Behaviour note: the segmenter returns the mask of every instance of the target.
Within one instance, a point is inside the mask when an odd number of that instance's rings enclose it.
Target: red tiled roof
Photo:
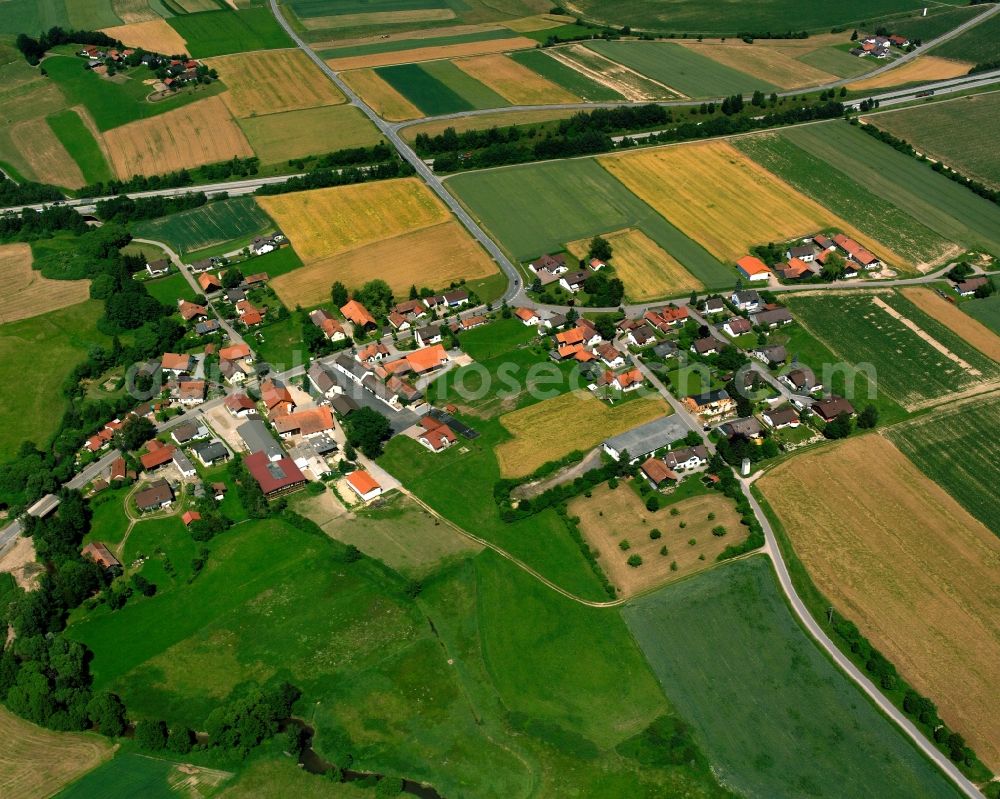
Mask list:
[[[441,344],[437,344],[406,354],[405,359],[414,372],[421,373],[439,367],[443,362],[447,362],[449,359],[447,352]]]
[[[228,360],[236,360],[247,357],[251,354],[250,347],[244,343],[226,346],[219,350],[219,357]]]
[[[515,309],[514,314],[520,319],[525,322],[527,322],[537,317],[537,314],[531,309],[522,307]]]
[[[652,457],[642,464],[641,469],[645,475],[658,485],[668,479],[677,479],[677,474],[666,466],[664,461],[658,458]]]
[[[305,477],[292,460],[286,457],[274,462],[269,460],[265,451],[261,450],[245,457],[244,464],[251,475],[258,483],[263,493],[267,495],[305,482]]]
[[[341,307],[340,311],[346,318],[355,324],[363,326],[368,325],[376,326],[376,322],[366,307],[361,303],[355,300],[350,300],[348,303]]]
[[[201,288],[205,291],[209,291],[221,288],[222,284],[216,276],[208,273],[203,273],[198,276],[198,282]]]
[[[191,524],[193,522],[201,519],[201,514],[196,511],[191,511],[189,510],[182,514],[182,521],[186,526]]]
[[[741,268],[746,274],[751,275],[766,273],[770,274],[771,270],[759,259],[753,256],[744,256],[737,261],[737,266]]]
[[[189,370],[191,362],[191,356],[187,354],[166,353],[162,356],[161,363],[161,368],[171,370]]]
[[[367,471],[363,470],[358,470],[351,473],[346,477],[348,481],[357,491],[363,495],[381,487]]]
[[[170,461],[176,448],[172,445],[164,445],[140,457],[141,466],[147,470],[155,468],[164,464]]]

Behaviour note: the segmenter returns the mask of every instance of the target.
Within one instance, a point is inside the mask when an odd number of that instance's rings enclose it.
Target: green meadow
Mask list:
[[[1000,58],[1000,18],[994,15],[983,22],[934,48],[932,52],[934,55],[979,63],[991,62]]]
[[[991,297],[965,302],[960,307],[965,312],[1000,335],[1000,295],[992,295]]]
[[[169,18],[168,23],[186,40],[190,56],[196,58],[225,55],[249,51],[290,47],[295,45],[276,20],[268,6],[257,6],[240,10],[229,9],[182,15]]]
[[[87,184],[112,180],[114,176],[95,138],[87,128],[76,111],[71,108],[47,117],[47,122],[59,140],[79,167]]]

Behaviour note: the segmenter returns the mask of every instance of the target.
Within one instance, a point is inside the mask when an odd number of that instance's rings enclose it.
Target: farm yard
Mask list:
[[[181,212],[157,219],[137,222],[132,226],[135,237],[164,242],[178,253],[187,253],[230,242],[237,246],[250,237],[274,227],[271,220],[252,198],[241,197],[212,202],[202,207]]]
[[[271,50],[208,59],[205,64],[217,70],[228,89],[221,96],[235,117],[241,118],[337,104],[345,102],[343,95],[336,87],[308,58],[302,50]]]
[[[40,796],[50,796],[67,783],[96,767],[113,755],[114,747],[109,740],[95,733],[75,733],[50,731],[23,720],[0,707],[0,738],[5,742],[0,758],[0,793],[7,799],[34,799]]]
[[[562,249],[566,243],[612,231],[634,228],[641,230],[707,287],[732,286],[734,273],[630,191],[594,159],[575,159],[480,171],[448,178],[445,184],[516,260],[525,261]],[[537,212],[539,207],[545,208],[545,215]]]
[[[1000,208],[910,157],[893,149],[846,123],[834,121],[785,129],[780,136],[828,163],[846,176],[877,176],[883,184],[892,186],[891,203],[948,241],[961,245],[963,249],[978,247],[1000,255]]]
[[[940,403],[947,396],[993,383],[1000,377],[1000,367],[911,303],[891,291],[887,292],[831,295],[827,292],[787,297],[788,304],[798,320],[829,347],[836,356],[851,364],[870,364],[877,376],[878,387],[910,411]]]
[[[991,529],[995,535],[1000,536],[1000,512],[996,500],[996,487],[1000,478],[1000,447],[995,436],[984,435],[984,430],[995,430],[1000,421],[1000,397],[994,395],[958,404],[889,429],[887,434],[900,450],[922,471],[941,486],[977,519]]]
[[[766,557],[754,557],[729,563],[627,604],[622,615],[670,700],[695,729],[695,739],[708,756],[721,782],[744,795],[764,797],[783,795],[794,785],[794,791],[817,798],[876,794],[881,797],[957,797],[957,791],[817,648],[791,615]]]
[[[847,85],[850,91],[868,91],[889,88],[908,84],[934,81],[964,76],[974,64],[967,62],[950,60],[930,55],[924,55],[897,68],[873,77],[860,80]]]
[[[588,543],[598,554],[598,562],[622,597],[629,597],[659,585],[689,576],[715,565],[717,556],[728,546],[740,543],[746,537],[733,503],[719,492],[712,492],[674,502],[654,513],[649,512],[637,492],[626,484],[613,489],[603,485],[593,490],[591,497],[578,496],[567,505],[570,515],[579,518],[579,527]],[[641,566],[633,567],[626,561],[635,554],[642,558]],[[726,535],[718,536],[711,532],[720,525],[726,530]],[[623,548],[622,541],[628,542],[628,549]]]
[[[692,290],[704,288],[702,283],[684,268],[682,264],[662,249],[640,229],[626,229],[602,236],[613,246],[612,264],[616,274],[625,284],[626,296],[635,301],[650,300],[680,294]],[[590,238],[567,243],[567,249],[573,256],[582,261],[587,254]]]
[[[345,105],[331,105],[246,118],[238,120],[239,125],[262,164],[280,164],[290,159],[301,158],[326,152],[330,150],[372,146],[384,140],[378,130],[357,107]]]
[[[925,313],[943,325],[989,358],[1000,363],[1000,335],[974,319],[930,289],[921,287],[907,287],[899,290],[903,297]]]
[[[985,139],[975,133],[996,120],[1000,111],[1000,93],[989,93],[964,97],[956,101],[936,103],[889,113],[882,113],[864,119],[875,126],[909,142],[916,149],[929,157],[942,162],[959,172],[996,188],[1000,187],[1000,168],[995,151]]]
[[[612,101],[624,99],[623,95],[606,85],[585,75],[581,72],[555,58],[546,50],[527,50],[510,53],[508,57],[585,101]]]
[[[598,162],[634,193],[722,261],[731,262],[746,254],[752,245],[807,235],[834,226],[856,238],[864,238],[862,234],[836,215],[809,198],[799,193],[748,158],[726,141],[682,145],[598,158]],[[885,247],[871,240],[870,246],[893,264],[900,259]]]
[[[888,439],[871,433],[782,463],[757,483],[782,522],[798,556],[821,592],[899,669],[903,677],[938,706],[943,721],[963,734],[977,754],[994,769],[1000,760],[1000,739],[994,721],[1000,706],[995,688],[1000,660],[1000,628],[995,611],[1000,595],[995,573],[1000,557],[1000,539],[959,505],[953,496],[924,476]],[[940,442],[919,445],[925,465],[945,462],[960,471],[968,450],[951,437],[945,449]],[[911,444],[928,434],[939,437],[951,427],[950,414],[898,427]],[[879,475],[877,480],[857,479],[858,474]],[[929,448],[936,448],[934,461],[928,461]]]
[[[390,85],[372,69],[359,69],[340,74],[344,81],[382,118],[391,121],[397,121],[420,118],[423,112]]]
[[[950,242],[915,218],[892,203],[893,194],[885,195],[871,191],[864,183],[864,176],[840,171],[837,167],[793,143],[782,133],[767,133],[733,139],[733,145],[769,171],[858,228],[866,238],[886,243],[904,260],[900,266],[906,271],[924,272],[959,254],[962,248]]]
[[[613,408],[593,396],[590,392],[581,390],[563,394],[500,416],[499,421],[514,438],[500,444],[495,450],[503,477],[516,477],[528,475],[547,462],[557,460],[574,451],[586,451],[608,438],[670,413],[670,407],[659,397],[640,397]]]
[[[32,254],[29,244],[0,245],[0,273],[4,276],[5,286],[3,295],[0,299],[0,325],[40,315],[86,301],[89,297],[89,280],[49,280],[32,268]]]

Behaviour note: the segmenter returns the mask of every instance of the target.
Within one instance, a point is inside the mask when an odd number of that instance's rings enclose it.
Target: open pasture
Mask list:
[[[680,46],[701,57],[707,58],[737,73],[733,75],[718,74],[713,82],[704,84],[703,93],[723,95],[727,93],[726,86],[734,86],[742,92],[750,85],[763,91],[765,86],[773,86],[784,89],[826,84],[837,80],[835,75],[822,69],[815,67],[776,47],[758,44],[748,44],[740,39],[733,38],[725,41],[715,40],[701,42],[687,41],[679,42]],[[699,82],[705,79],[706,73],[699,68],[693,72]],[[687,80],[693,70],[681,67],[677,70]]]
[[[898,254],[906,271],[925,272],[959,254],[962,248],[950,242],[902,209],[893,204],[894,193],[886,195],[871,191],[862,175],[842,173],[833,165],[799,146],[780,133],[765,133],[733,139],[733,145],[769,171],[858,228],[864,236],[863,241],[882,241]],[[873,244],[869,244],[879,256],[884,256]]]
[[[686,48],[671,42],[651,42],[595,41],[588,44],[588,48],[613,61],[630,68],[690,97],[718,97],[760,89],[767,92],[778,89],[778,85],[748,74],[690,48]]]
[[[422,45],[403,50],[397,50],[352,56],[336,56],[337,51],[325,51],[327,65],[338,71],[370,67],[372,68],[485,54],[497,53],[534,48],[538,45],[534,40],[521,36],[514,36],[509,38],[491,39],[481,39],[454,44],[433,43],[435,40],[413,41],[414,45]]]
[[[259,204],[289,238],[298,254],[306,263],[405,233],[435,225],[448,220],[449,215],[445,207],[424,184],[415,178],[373,182],[256,198]]]
[[[292,47],[293,43],[266,5],[240,10],[219,10],[171,17],[168,22],[185,41],[190,56],[198,58],[260,50]]]
[[[4,743],[0,759],[0,793],[7,799],[34,799],[53,795],[68,783],[112,757],[114,749],[110,740],[95,733],[75,733],[50,731],[23,720],[0,706],[0,738]]]
[[[679,262],[661,248],[641,230],[631,228],[604,235],[605,239],[613,246],[613,255],[611,262],[616,274],[625,284],[626,296],[635,301],[651,300],[703,288],[703,284],[696,278]],[[591,238],[585,238],[567,244],[567,248],[574,257],[583,261],[587,253]]]
[[[892,185],[891,202],[948,241],[955,242],[966,248],[981,248],[1000,255],[1000,207],[980,197],[923,164],[845,123],[834,121],[785,129],[781,135],[849,176],[878,175],[883,185]]]
[[[178,253],[192,252],[228,242],[236,242],[273,227],[273,223],[252,198],[247,196],[212,202],[202,207],[181,212],[153,220],[146,220],[135,223],[133,230],[136,237],[165,242]]]
[[[743,541],[746,531],[732,501],[715,491],[679,501],[651,514],[637,493],[629,485],[620,485],[615,490],[602,485],[592,491],[592,497],[577,496],[568,505],[569,515],[580,518],[579,527],[587,542],[598,553],[598,562],[622,597],[629,597],[656,586],[690,576],[715,564],[717,557],[726,547]],[[638,555],[644,560],[638,568],[626,563],[632,555]],[[727,530],[724,536],[712,535],[712,529],[721,525]],[[653,539],[650,534],[654,530],[660,531],[660,537]],[[622,550],[621,541],[628,541],[628,550]]]
[[[1000,374],[1000,367],[912,304],[891,292],[872,293],[856,292],[834,296],[821,292],[806,296],[790,296],[787,303],[799,321],[819,338],[842,360],[851,364],[869,364],[874,371],[878,387],[908,410],[915,410],[940,401],[948,395],[994,382]]]
[[[785,603],[767,557],[754,557],[729,563],[629,603],[622,614],[670,700],[695,728],[695,739],[708,756],[719,781],[745,796],[768,797],[792,795],[818,797],[875,796],[905,799],[912,797],[958,797],[957,790],[869,701],[805,634]]]
[[[412,124],[402,128],[401,133],[407,141],[413,142],[418,134],[424,133],[431,137],[441,134],[449,127],[454,128],[457,133],[473,130],[487,130],[495,126],[538,124],[567,118],[578,112],[571,109],[539,109],[533,110],[488,113],[456,118],[442,119]]]
[[[887,431],[889,437],[921,470],[942,487],[976,518],[1000,537],[1000,508],[996,500],[996,487],[1000,481],[1000,442],[995,435],[985,435],[984,431],[994,431],[1000,423],[1000,397],[994,394],[937,411],[902,425],[894,426]]]
[[[481,279],[497,273],[497,266],[457,221],[450,220],[377,241],[313,261],[291,273],[275,278],[270,285],[287,307],[310,307],[328,300],[332,283],[339,280],[349,288],[359,288],[366,282],[376,277],[387,282],[397,297],[403,298],[411,285],[442,288],[456,281]]]
[[[222,100],[217,97],[210,97],[193,104],[170,111],[156,119],[141,120],[107,131],[103,136],[114,170],[121,180],[137,175],[153,175],[228,160],[234,157],[247,157],[255,155],[249,143]]]
[[[783,462],[757,483],[785,527],[796,553],[823,595],[859,627],[864,635],[895,664],[906,680],[936,703],[944,721],[964,735],[978,755],[994,769],[1000,761],[1000,736],[993,722],[1000,711],[1000,696],[994,688],[1000,676],[1000,622],[995,611],[1000,599],[996,570],[1000,563],[1000,539],[956,502],[955,498],[922,474],[890,441],[874,433]],[[968,446],[953,438],[944,449],[939,437],[951,427],[950,414],[898,426],[904,440],[913,443],[928,434],[939,440],[919,446],[921,460],[935,471],[934,461],[925,460],[929,449],[937,449],[935,461],[961,470]]]
[[[0,245],[0,274],[4,276],[5,286],[0,302],[0,325],[40,315],[86,301],[89,296],[89,280],[64,281],[47,279],[39,272],[32,269],[32,255],[30,246],[26,244]]]
[[[931,55],[924,55],[914,60],[875,76],[849,84],[847,88],[852,91],[868,91],[889,88],[914,83],[921,83],[964,76],[974,64],[968,62],[946,59]]]
[[[731,286],[734,275],[705,249],[690,239],[647,204],[637,197],[593,159],[574,159],[461,174],[448,179],[446,185],[473,213],[516,260],[525,261],[563,248],[567,242],[627,228],[639,228],[706,286]]]
[[[1000,363],[1000,336],[930,289],[922,287],[905,287],[900,290],[901,294],[918,308],[940,323],[988,357]]]
[[[187,53],[187,43],[181,35],[162,18],[150,19],[104,29],[105,33],[129,46],[142,48],[154,52],[158,52],[170,55]]]
[[[340,91],[309,59],[303,51],[297,49],[253,52],[210,59],[205,63],[217,70],[228,90],[221,96],[235,117],[250,117],[342,103],[346,100]]]
[[[579,102],[579,98],[544,77],[502,54],[494,54],[474,57],[453,61],[457,67],[501,96],[512,105],[526,105],[568,103]]]
[[[308,32],[320,31],[327,35],[336,35],[346,28],[370,29],[380,29],[388,25],[409,25],[425,22],[444,22],[455,18],[455,12],[449,8],[416,8],[411,10],[370,12],[313,17],[303,17],[298,20]]]
[[[75,190],[85,184],[84,177],[79,167],[44,117],[18,123],[10,129],[10,137],[13,145],[21,156],[30,164],[32,171],[39,181]]]
[[[641,397],[615,407],[607,405],[587,391],[575,391],[502,415],[499,420],[514,439],[501,443],[495,450],[503,477],[515,477],[528,475],[547,462],[557,460],[575,450],[586,451],[608,438],[670,413],[670,407],[659,397]]]
[[[63,111],[48,117],[47,122],[52,131],[80,169],[84,182],[88,184],[111,180],[113,176],[106,160],[93,124],[84,108],[76,108]]]
[[[127,799],[140,796],[144,799],[184,799],[213,795],[234,776],[232,772],[211,769],[184,763],[178,763],[132,752],[119,755],[86,775],[59,795],[59,799]]]
[[[986,129],[1000,117],[1000,93],[972,95],[953,101],[930,104],[889,113],[881,113],[865,119],[877,127],[909,142],[915,149],[963,174],[996,188],[1000,187],[1000,166],[992,143],[978,132]]]
[[[423,114],[421,110],[390,85],[374,69],[366,68],[342,73],[342,78],[379,116],[389,121],[397,121],[420,118]]]
[[[624,99],[623,95],[606,85],[585,75],[552,56],[548,50],[527,50],[508,54],[510,58],[585,101],[612,101]]]
[[[808,235],[829,227],[837,227],[857,238],[864,238],[861,233],[835,214],[798,192],[742,154],[729,142],[717,141],[660,148],[599,158],[598,162],[634,193],[722,261],[733,261],[746,254],[753,245]],[[898,262],[898,257],[869,238],[870,246],[891,262]]]
[[[345,105],[330,105],[240,119],[239,125],[262,164],[277,164],[289,160],[346,148],[373,146],[383,140],[378,130],[357,107]]]

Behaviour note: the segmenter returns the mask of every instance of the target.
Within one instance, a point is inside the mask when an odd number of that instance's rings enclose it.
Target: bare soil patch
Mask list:
[[[953,331],[981,352],[996,361],[1000,362],[1000,338],[987,327],[966,314],[930,289],[922,287],[905,287],[901,289],[901,294],[923,311]]]
[[[598,552],[598,562],[622,597],[629,597],[653,587],[685,577],[713,566],[718,555],[729,545],[744,539],[746,531],[732,502],[717,492],[684,500],[653,513],[646,510],[644,503],[630,486],[622,484],[613,490],[603,485],[594,490],[591,497],[577,497],[569,503],[569,514],[580,518],[579,527],[590,546]],[[642,564],[637,567],[628,566],[628,558],[635,555],[642,557]],[[712,529],[721,525],[727,532],[722,536],[713,535]],[[660,532],[660,538],[651,538],[650,533],[655,530]],[[621,541],[628,542],[628,550],[622,550]]]
[[[39,578],[45,567],[36,562],[33,539],[18,536],[15,540],[0,557],[0,572],[10,573],[19,587],[27,591],[34,590],[38,585]]]
[[[947,79],[966,75],[973,64],[969,62],[956,61],[931,55],[923,55],[910,62],[881,74],[847,85],[848,90],[865,90],[891,87],[903,84]]]
[[[151,51],[171,55],[187,52],[187,42],[164,19],[158,17],[145,21],[137,21],[129,24],[102,29],[108,35],[121,41],[128,46],[139,47]]]
[[[586,48],[582,45],[571,45],[565,48],[554,48],[548,51],[553,58],[590,79],[620,94],[628,100],[637,101],[666,98],[685,97],[680,92]]]
[[[85,301],[89,296],[89,280],[64,281],[47,279],[31,267],[32,257],[30,245],[20,244],[0,245],[0,272],[5,278],[5,289],[0,298],[0,324],[25,319]]]
[[[995,689],[1000,679],[1000,580],[1000,539],[921,472],[886,439],[872,433],[783,462],[757,483],[783,522],[797,552],[820,590],[898,667],[906,679],[936,703],[945,722],[962,733],[986,764],[995,769],[1000,765],[1000,693]]]

